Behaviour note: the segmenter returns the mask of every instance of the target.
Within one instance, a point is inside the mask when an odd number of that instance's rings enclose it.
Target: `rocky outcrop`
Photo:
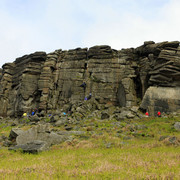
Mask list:
[[[153,114],[156,110],[155,106],[159,107],[159,109],[165,112],[174,111],[180,106],[178,102],[178,95],[173,105],[173,100],[165,96],[163,100],[167,104],[166,108],[160,108],[159,101],[154,89],[157,85],[159,87],[158,92],[165,87],[168,94],[170,88],[177,90],[180,85],[180,49],[178,41],[157,43],[149,41],[137,48],[115,50],[106,45],[100,46],[96,46],[89,48],[80,48],[64,51],[60,49],[48,54],[42,52],[38,52],[18,58],[14,62],[3,65],[2,74],[0,70],[0,104],[1,102],[0,116],[22,116],[23,112],[31,112],[34,108],[49,113],[55,111],[70,111],[74,104],[81,102],[91,93],[94,100],[99,104],[109,104],[122,107],[130,107],[140,105],[142,100],[141,109],[148,110]],[[84,82],[87,84],[85,88],[79,86]],[[149,97],[151,102],[146,102]]]
[[[70,138],[71,134],[62,135],[62,134],[60,135],[52,131],[48,124],[46,125],[39,125],[29,129],[26,131],[24,131],[20,129],[12,129],[10,133],[9,138],[15,145],[16,146],[12,146],[8,149],[13,150],[22,149],[24,152],[35,153],[46,150],[48,150],[50,146],[61,143],[65,141],[69,138]]]
[[[21,116],[23,112],[30,111],[31,109],[32,108],[37,106],[40,98],[40,94],[38,88],[38,82],[41,72],[42,67],[46,58],[46,53],[42,52],[36,52],[36,53],[24,56],[20,58],[17,58],[15,62],[14,63],[10,63],[3,65],[3,74],[0,85],[0,93],[1,91],[0,98],[1,96],[0,101],[2,105],[2,107],[0,110],[0,114],[3,116]]]
[[[154,65],[154,67],[150,73],[149,72],[150,76],[149,83],[153,85],[164,86],[169,86],[173,87],[180,86],[180,63],[180,53],[179,42],[174,43],[164,44],[166,45],[164,49],[162,50],[161,51]]]

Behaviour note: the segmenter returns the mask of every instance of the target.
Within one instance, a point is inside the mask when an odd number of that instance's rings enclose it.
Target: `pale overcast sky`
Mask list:
[[[156,42],[180,40],[180,0],[0,0],[0,66],[7,62],[13,62],[18,57],[38,51],[44,51],[48,53],[58,49],[66,50],[81,47],[90,47],[96,45],[110,45],[112,48],[117,49],[135,47],[142,45],[144,41],[152,40]]]

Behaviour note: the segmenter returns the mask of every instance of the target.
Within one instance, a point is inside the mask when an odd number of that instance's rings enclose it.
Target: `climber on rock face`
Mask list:
[[[91,99],[92,95],[91,92],[87,98],[87,100]]]
[[[86,87],[86,83],[84,82],[80,85],[81,88],[82,86],[85,92]]]
[[[88,97],[84,97],[86,98],[83,100],[87,100],[91,99],[92,95],[90,92]]]

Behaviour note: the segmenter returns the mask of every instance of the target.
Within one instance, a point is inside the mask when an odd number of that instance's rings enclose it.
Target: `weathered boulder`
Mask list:
[[[8,140],[8,137],[7,137],[3,135],[1,136],[0,137],[0,144],[3,144],[3,142]]]
[[[56,132],[51,132],[50,128],[46,125],[38,125],[26,131],[25,131],[18,136],[17,135],[16,141],[17,145],[23,144],[27,144],[25,143],[30,142],[35,140],[39,140],[44,141],[50,146],[54,144],[58,144],[68,139],[68,137],[66,136],[61,136],[55,133]]]
[[[36,114],[34,115],[29,117],[29,120],[32,122],[36,122],[40,121],[40,119]]]
[[[25,131],[20,129],[12,129],[9,136],[9,139],[4,140],[3,143],[4,141],[3,145],[6,146],[10,147],[10,150],[14,150],[21,149],[23,150],[23,152],[35,153],[46,150],[51,146],[57,144],[59,144],[69,139],[71,139],[71,135],[73,134],[77,134],[76,132],[74,133],[65,134],[65,133],[59,134],[52,131],[48,124],[44,124],[46,125],[41,125],[35,126]]]
[[[87,133],[84,131],[57,131],[56,133],[59,135],[83,135]]]
[[[166,113],[176,111],[179,109],[180,109],[180,87],[173,88],[171,87],[149,87],[145,94],[141,104],[140,107],[140,108],[149,112],[150,112],[151,115],[157,115],[158,110],[159,111]]]
[[[180,122],[176,122],[174,125],[174,128],[178,131],[180,131]]]
[[[17,128],[13,128],[13,130],[12,128],[9,135],[9,139],[12,140],[17,138],[17,135],[18,137],[21,133],[25,132],[21,129]]]
[[[101,118],[102,120],[105,119],[109,119],[110,115],[106,112],[102,112],[101,114]]]
[[[13,147],[10,147],[9,150],[13,150],[17,151],[15,150],[20,150],[25,153],[30,153],[35,154],[40,152],[45,151],[49,149],[49,144],[48,146],[47,142],[38,140],[33,140],[35,141],[28,142],[24,144],[17,145]]]
[[[60,119],[61,118],[57,115],[53,116],[51,116],[50,119],[50,123],[54,123]]]
[[[61,119],[56,122],[55,121],[55,126],[58,126],[56,127],[61,126],[65,124],[69,122],[68,121],[67,118],[61,118]]]
[[[174,136],[161,136],[159,140],[160,141],[162,141],[165,145],[169,145],[180,146],[180,139],[178,137]]]

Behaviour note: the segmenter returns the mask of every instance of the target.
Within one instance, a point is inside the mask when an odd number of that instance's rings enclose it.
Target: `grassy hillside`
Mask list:
[[[138,120],[125,120],[123,121],[90,119],[74,124],[70,125],[72,128],[87,132],[82,135],[74,135],[72,139],[59,145],[54,146],[47,152],[43,152],[39,154],[24,154],[20,151],[16,152],[9,151],[5,148],[0,149],[0,179],[82,179],[179,179],[180,175],[180,132],[176,131],[173,126],[175,122],[180,121],[180,117],[155,118],[151,117]],[[11,128],[2,123],[0,126],[0,135],[8,135]],[[64,126],[57,128],[54,127],[54,130],[64,130]],[[22,128],[29,128],[25,126]]]

